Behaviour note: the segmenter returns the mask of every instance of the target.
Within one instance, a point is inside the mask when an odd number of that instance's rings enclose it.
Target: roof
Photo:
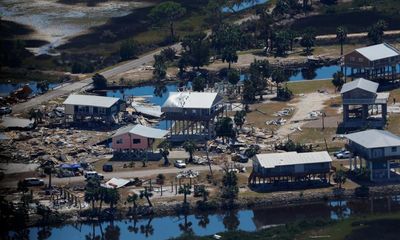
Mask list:
[[[351,91],[358,88],[369,92],[376,93],[379,86],[379,84],[369,80],[367,80],[363,78],[359,78],[355,80],[344,84],[342,87],[341,92],[341,94]]]
[[[385,43],[381,43],[383,44],[379,44],[361,48],[356,49],[355,51],[359,52],[361,54],[368,59],[368,60],[373,61],[381,59],[388,58],[400,55],[400,51],[395,48],[389,44]]]
[[[129,133],[137,135],[148,138],[152,138],[159,139],[164,137],[168,132],[167,130],[163,130],[149,127],[138,124],[136,125],[129,125],[125,127],[123,127],[117,130],[117,132],[112,136],[114,137]]]
[[[161,107],[159,106],[147,106],[140,104],[136,102],[132,102],[132,107],[135,108],[136,111],[142,113],[142,114],[147,116],[159,118],[161,117],[163,113],[161,111]]]
[[[169,96],[165,103],[164,103],[162,107],[165,108],[187,108],[204,109],[208,109],[212,107],[216,99],[217,99],[218,93],[214,92],[170,92]]]
[[[125,179],[119,178],[113,178],[111,179],[104,184],[103,187],[108,188],[120,188],[128,184],[130,181]]]
[[[351,141],[356,143],[364,147],[365,148],[378,148],[385,147],[400,146],[400,137],[393,134],[389,132],[384,130],[371,129],[369,130],[363,131],[345,135],[345,137]]]
[[[91,106],[95,107],[99,107],[108,108],[110,107],[119,101],[119,98],[107,97],[91,95],[81,95],[73,94],[68,96],[68,97],[64,102],[64,104],[71,105]]]
[[[1,123],[2,126],[6,128],[33,128],[34,121],[32,120],[19,118],[9,117],[4,117],[2,122]]]
[[[278,166],[294,165],[299,164],[308,164],[317,163],[332,162],[330,155],[325,150],[320,152],[307,152],[303,153],[291,152],[280,153],[258,154],[257,153],[256,158],[260,164],[264,168],[274,168]]]

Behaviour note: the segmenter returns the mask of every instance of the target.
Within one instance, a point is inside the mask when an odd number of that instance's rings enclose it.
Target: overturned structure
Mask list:
[[[183,141],[187,139],[204,140],[213,138],[215,135],[215,121],[218,115],[222,115],[224,110],[223,97],[217,93],[209,92],[171,92],[168,98],[161,109],[164,114],[167,128],[170,130],[169,137],[171,141]]]

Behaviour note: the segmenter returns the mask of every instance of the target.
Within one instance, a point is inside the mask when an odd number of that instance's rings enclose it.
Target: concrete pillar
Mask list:
[[[343,122],[346,122],[348,120],[349,116],[349,105],[347,104],[343,104]]]
[[[350,156],[349,159],[349,169],[351,172],[352,168],[352,156]]]
[[[387,177],[388,175],[387,179],[390,179],[390,162],[388,161],[386,161],[387,167],[387,175],[388,173]]]
[[[387,120],[387,104],[382,104],[381,107],[381,108],[382,117],[385,123]]]
[[[370,180],[373,181],[373,166],[372,161],[369,161],[369,165],[370,175]]]
[[[362,107],[362,119],[365,121],[367,119],[368,115],[368,106],[367,104],[363,104]]]

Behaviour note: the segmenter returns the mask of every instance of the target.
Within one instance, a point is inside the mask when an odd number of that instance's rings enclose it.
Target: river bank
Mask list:
[[[247,196],[240,195],[233,205],[228,208],[224,201],[218,198],[209,199],[206,205],[203,209],[199,209],[198,203],[192,199],[188,199],[188,205],[185,211],[182,211],[182,202],[172,198],[170,200],[162,199],[154,203],[153,209],[153,214],[134,216],[130,214],[131,207],[125,204],[120,204],[112,214],[104,214],[109,217],[97,218],[91,218],[82,216],[88,213],[89,209],[81,210],[70,209],[58,212],[59,219],[53,219],[54,222],[47,223],[50,226],[56,226],[60,224],[89,223],[96,221],[110,221],[108,220],[118,221],[126,219],[143,219],[164,217],[181,215],[216,214],[226,211],[239,211],[249,209],[255,209],[260,208],[268,210],[305,207],[309,205],[324,204],[328,202],[337,201],[341,202],[362,200],[369,199],[379,199],[387,197],[395,197],[400,195],[400,185],[388,185],[386,186],[373,186],[369,188],[369,198],[356,197],[354,189],[343,189],[340,191],[334,191],[328,192],[324,191],[311,193],[306,191],[299,190],[286,192],[283,194],[275,195],[274,193],[256,196],[249,195]],[[39,216],[33,214],[25,227],[37,227],[41,224]]]

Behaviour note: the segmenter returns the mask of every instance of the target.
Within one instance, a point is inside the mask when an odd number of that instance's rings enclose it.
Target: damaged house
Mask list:
[[[125,106],[124,102],[118,98],[108,97],[89,95],[77,95],[73,94],[68,97],[64,102],[65,110],[65,122],[69,123],[98,122],[102,122],[108,124],[110,124],[118,122],[118,113],[123,110],[124,110]]]
[[[161,110],[164,114],[167,127],[170,131],[169,136],[171,141],[183,141],[189,139],[195,139],[199,140],[210,139],[215,136],[215,121],[218,116],[222,116],[224,109],[223,97],[217,93],[211,92],[170,92],[170,95],[162,107]]]

